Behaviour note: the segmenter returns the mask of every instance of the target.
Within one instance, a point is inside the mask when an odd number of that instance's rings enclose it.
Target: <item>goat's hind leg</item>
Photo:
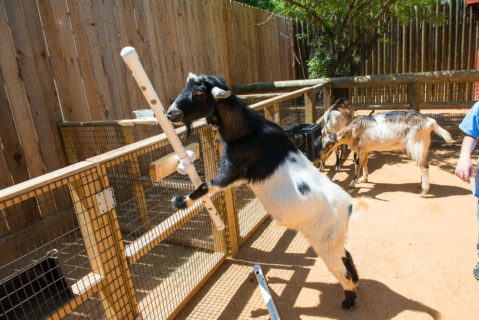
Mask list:
[[[357,283],[359,282],[359,277],[351,255],[343,246],[335,246],[330,244],[324,244],[320,249],[316,248],[315,249],[326,265],[328,269],[337,279],[340,283],[344,291],[345,297],[342,303],[342,308],[349,310],[354,309],[357,295],[356,294]]]
[[[420,197],[426,197],[430,187],[429,178],[429,166],[427,162],[426,160],[426,162],[420,165],[421,175],[421,185],[422,191],[421,189]]]

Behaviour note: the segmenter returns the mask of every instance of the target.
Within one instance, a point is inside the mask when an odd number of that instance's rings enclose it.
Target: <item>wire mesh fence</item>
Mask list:
[[[2,241],[1,246],[2,262],[0,268],[0,318],[5,319],[45,318],[58,319],[104,319],[133,318],[139,315],[144,319],[165,319],[171,316],[222,261],[230,249],[227,240],[229,230],[219,232],[211,222],[207,211],[199,204],[188,210],[173,211],[169,201],[173,194],[186,194],[194,188],[191,182],[183,176],[175,173],[160,181],[151,180],[151,163],[171,153],[172,149],[168,142],[160,137],[105,154],[90,157],[106,146],[90,146],[98,141],[91,131],[85,134],[85,125],[80,133],[69,130],[68,135],[79,139],[80,143],[73,149],[71,159],[90,158],[54,173],[41,177],[40,181],[31,181],[25,186],[19,185],[14,190],[5,189],[0,200]],[[201,157],[194,163],[203,180],[213,169],[206,168],[205,163],[216,166],[218,151],[208,128],[203,127],[194,130],[187,142],[198,142]],[[124,130],[110,126],[104,130],[95,125],[94,131],[112,133],[103,137],[114,137],[111,144],[125,145]],[[226,204],[222,192],[212,197],[217,210],[225,219]],[[150,133],[141,132],[145,127],[136,131],[129,125],[127,134],[141,139]],[[24,189],[25,193],[15,192]]]
[[[212,199],[227,228],[220,233],[212,223],[207,212],[199,203],[187,210],[173,211],[170,206],[171,195],[189,193],[195,188],[188,178],[177,173],[171,173],[159,179],[154,175],[157,161],[169,156],[173,151],[156,121],[112,121],[91,123],[62,123],[60,128],[67,156],[72,166],[0,192],[0,256],[0,319],[48,318],[53,319],[106,319],[123,318],[164,319],[173,317],[196,290],[235,248],[241,245],[264,220],[267,214],[249,188],[244,186],[215,194]],[[330,104],[331,93],[321,86],[277,96],[254,105],[256,112],[286,128],[296,124],[315,123]],[[442,84],[435,87],[421,86],[420,95],[427,107],[422,112],[435,118],[441,123],[456,125],[467,111],[472,97],[471,84],[455,86],[457,94],[451,96],[448,85]],[[411,101],[406,85],[379,89],[356,87],[349,90],[353,105],[359,105],[356,116],[367,115],[373,110],[385,110],[393,104],[407,109]],[[184,145],[198,145],[198,157],[194,165],[203,181],[215,177],[221,151],[218,134],[207,126],[199,126],[194,129]],[[451,108],[434,109],[434,103],[450,103]]]

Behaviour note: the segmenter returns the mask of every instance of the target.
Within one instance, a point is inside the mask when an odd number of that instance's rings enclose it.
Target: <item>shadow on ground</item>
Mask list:
[[[235,291],[225,293],[230,297],[225,305],[209,306],[221,309],[221,314],[214,319],[247,319],[264,318],[268,316],[267,308],[261,298],[254,302],[255,307],[251,308],[251,301],[258,289],[258,284],[253,271],[254,264],[260,264],[265,275],[272,294],[273,300],[282,319],[294,320],[306,317],[337,319],[352,319],[385,320],[390,319],[407,310],[426,314],[433,319],[440,319],[441,315],[438,311],[425,305],[421,302],[412,300],[392,290],[387,286],[379,281],[368,279],[361,279],[358,291],[358,301],[356,309],[352,311],[345,311],[340,306],[344,296],[343,291],[339,283],[331,283],[308,281],[308,275],[318,266],[313,266],[317,258],[311,247],[303,254],[286,252],[297,232],[286,230],[276,243],[273,249],[269,251],[264,251],[254,248],[254,244],[264,236],[273,221],[269,218],[245,244],[236,258],[227,260],[211,280],[206,284],[195,298],[196,302],[203,299],[213,288],[219,276],[226,273],[234,266],[242,266],[252,270],[239,285],[235,287]],[[297,302],[302,300],[305,288],[308,290],[309,300],[318,302],[308,307],[300,306]],[[268,276],[268,272],[274,269],[291,275],[287,280],[278,277]],[[188,315],[191,310],[186,308],[179,318],[183,319],[197,319]],[[278,296],[272,288],[278,284],[283,288]],[[244,310],[249,308],[250,312],[246,316]]]

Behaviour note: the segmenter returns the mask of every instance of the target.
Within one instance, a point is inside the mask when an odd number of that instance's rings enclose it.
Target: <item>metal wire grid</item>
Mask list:
[[[103,121],[81,122],[63,122],[58,125],[66,153],[68,163],[72,164],[109,151],[116,149],[125,145],[145,139],[159,134],[163,132],[157,121],[141,121],[128,120],[124,121]]]
[[[1,203],[2,217],[1,231],[3,236],[10,234],[12,241],[4,241],[2,248],[2,265],[0,269],[1,308],[0,318],[10,319],[41,318],[56,312],[56,318],[79,319],[93,319],[112,318],[114,314],[124,317],[130,314],[124,300],[128,296],[125,281],[118,271],[110,270],[119,266],[118,256],[111,252],[111,235],[118,233],[118,239],[124,238],[119,247],[128,249],[142,235],[161,225],[160,229],[169,227],[167,219],[177,214],[169,207],[172,193],[185,194],[193,187],[187,178],[174,174],[158,184],[153,184],[149,178],[149,163],[172,151],[168,143],[164,142],[120,157],[102,164],[102,181],[95,169],[51,183],[52,188],[42,187],[34,191],[35,197],[23,196]],[[171,231],[161,230],[166,235],[161,243],[139,257],[131,260],[126,281],[133,284],[134,296],[143,317],[153,319],[167,318],[216,265],[223,259],[228,248],[225,238],[228,231],[220,233],[212,225],[208,214],[204,209],[196,208],[187,218],[183,218]],[[103,184],[112,186],[115,194],[116,204],[115,215],[106,219],[104,215],[95,216],[96,208],[92,196],[103,189]],[[204,158],[213,151],[207,149],[213,145],[202,143],[200,151],[205,156],[195,163],[201,177],[205,177]],[[214,199],[217,210],[222,215],[226,209],[222,194],[217,194]],[[36,232],[25,239],[32,221],[42,225],[42,232]],[[190,141],[199,140],[205,128],[193,131]],[[148,229],[141,219],[141,214],[146,212],[150,218]],[[52,229],[51,221],[57,222]],[[19,223],[29,218],[27,223]],[[67,302],[67,306],[58,311]],[[189,216],[194,216],[185,223]],[[116,229],[111,229],[112,222]]]
[[[236,201],[236,206],[238,223],[239,229],[240,245],[244,243],[259,224],[267,217],[267,213],[252,191],[246,186],[241,186],[236,188],[235,187]]]
[[[104,235],[112,233],[105,221],[106,216],[96,217],[92,214],[93,204],[90,195],[101,191],[101,184],[96,170],[92,169],[64,179],[52,182],[44,187],[34,190],[35,198],[28,194],[21,195],[10,201],[6,201],[0,204],[8,206],[12,220],[15,214],[22,216],[23,212],[34,211],[34,207],[51,209],[42,211],[43,215],[37,224],[31,224],[3,238],[2,257],[7,257],[0,268],[0,303],[1,309],[0,319],[42,319],[54,313],[68,301],[78,307],[76,312],[87,313],[90,318],[105,318],[102,303],[103,299],[92,299],[82,302],[75,299],[83,289],[91,286],[95,275],[101,275],[108,271],[108,265],[115,265],[115,259],[107,257],[105,242],[110,240]],[[111,302],[121,310],[125,304],[120,297],[111,296]],[[50,201],[50,194],[55,194],[55,207]],[[91,230],[97,228],[96,234],[86,234],[86,230]],[[85,187],[75,184],[81,180],[87,183]],[[118,276],[112,275],[111,282],[117,282]],[[16,240],[23,240],[18,244]],[[63,205],[58,207],[57,202]]]
[[[178,220],[171,219],[175,214],[172,209],[170,200],[173,194],[186,194],[194,189],[192,184],[187,177],[175,173],[157,183],[150,181],[148,164],[174,151],[166,140],[159,146],[148,148],[140,153],[130,154],[117,159],[107,166],[106,174],[117,198],[117,211],[120,228],[127,250],[141,237],[161,227],[162,232],[170,228],[177,231],[167,232],[164,240],[138,259],[131,263],[130,268],[140,313],[144,319],[161,319],[168,318],[191,292],[218,263],[223,259],[228,248],[225,239],[226,232],[220,235],[212,224],[207,211],[198,207],[190,214],[194,216],[179,228],[174,227]],[[203,137],[209,134],[209,128],[200,128],[193,131],[190,137],[185,143],[200,142],[200,158],[194,163],[201,178],[205,179],[205,161],[218,161],[209,158],[217,152],[211,148],[215,145],[205,143]],[[222,195],[218,194],[214,199],[217,210],[224,217],[225,207]]]

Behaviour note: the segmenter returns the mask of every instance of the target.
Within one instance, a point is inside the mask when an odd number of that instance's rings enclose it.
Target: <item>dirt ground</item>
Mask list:
[[[357,188],[350,191],[353,196],[362,196],[371,199],[369,210],[351,220],[347,246],[353,257],[360,276],[357,305],[355,311],[343,311],[340,306],[343,296],[342,289],[301,235],[279,226],[269,219],[255,233],[240,250],[239,254],[222,265],[179,315],[177,319],[270,319],[253,272],[253,264],[261,264],[281,319],[479,319],[479,282],[473,278],[472,270],[477,260],[475,246],[478,234],[478,225],[475,213],[475,199],[470,191],[471,186],[453,175],[460,147],[460,141],[450,147],[434,139],[430,152],[430,197],[420,199],[420,171],[402,151],[370,154],[369,166],[370,174],[368,183],[358,184]],[[346,187],[352,171],[351,154],[337,174],[329,167],[325,170],[333,180]]]

